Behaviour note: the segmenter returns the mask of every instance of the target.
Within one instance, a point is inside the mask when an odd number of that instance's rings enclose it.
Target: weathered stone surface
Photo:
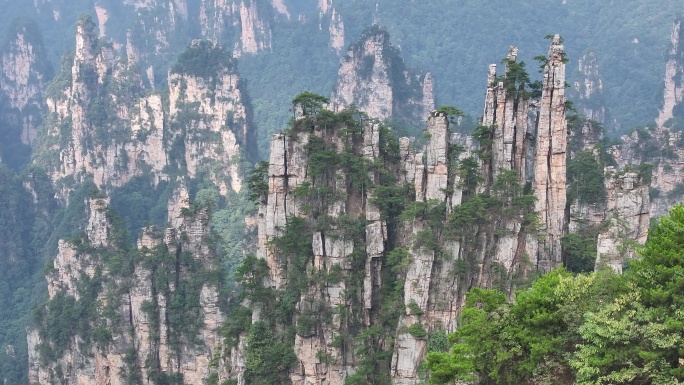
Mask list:
[[[396,48],[391,46],[388,33],[379,27],[370,30],[356,43],[349,48],[343,60],[338,73],[338,82],[331,98],[331,110],[339,111],[352,105],[356,106],[371,117],[383,120],[394,117],[414,122],[416,116],[427,116],[434,108],[434,99],[432,79],[430,74],[420,75],[413,74],[406,70],[403,61],[395,52]],[[420,97],[414,99],[403,96],[407,93],[398,90],[412,87]],[[394,84],[397,79],[403,79],[404,84]]]
[[[48,64],[46,52],[41,40],[37,38],[41,35],[36,25],[31,22],[15,21],[0,57],[0,89],[8,104],[3,112],[3,124],[6,130],[13,125],[19,131],[17,136],[23,144],[34,146],[37,136],[37,129],[42,120],[42,114],[45,110],[44,95],[47,81],[51,75]]]
[[[533,189],[537,198],[535,209],[539,216],[544,238],[539,240],[538,245],[531,245],[528,254],[535,258],[538,270],[548,271],[559,265],[561,261],[561,239],[567,232],[567,220],[565,216],[566,196],[566,160],[567,138],[567,122],[565,116],[565,73],[564,50],[560,36],[556,35],[553,39],[548,56],[548,60],[543,73],[543,86],[538,115]]]
[[[93,384],[98,385],[127,383],[126,376],[133,364],[140,369],[142,378],[147,379],[153,370],[170,374],[181,373],[184,384],[203,385],[211,373],[220,371],[222,380],[227,378],[231,370],[223,360],[216,361],[224,343],[220,329],[226,317],[219,308],[218,287],[207,284],[202,286],[198,299],[202,324],[197,337],[202,343],[198,345],[188,344],[182,347],[180,356],[173,355],[167,316],[168,300],[155,284],[152,272],[143,261],[166,247],[161,232],[152,228],[145,229],[138,243],[142,259],[134,267],[131,277],[110,276],[98,251],[103,247],[114,247],[109,240],[110,223],[106,214],[108,198],[92,198],[89,202],[90,214],[84,242],[95,248],[82,248],[62,240],[59,244],[59,252],[54,261],[54,270],[47,275],[50,299],[59,293],[81,299],[77,288],[84,274],[93,279],[97,271],[102,271],[102,280],[117,286],[124,284],[127,290],[110,292],[104,286],[98,297],[98,312],[103,312],[107,303],[113,301],[117,304],[115,321],[106,321],[112,334],[112,341],[99,348],[92,343],[83,344],[79,335],[74,336],[65,352],[54,362],[47,364],[41,361],[38,346],[42,342],[38,331],[32,330],[28,333],[30,377],[31,382],[43,385],[61,383],[70,385]],[[184,217],[176,222],[180,227],[166,233],[166,243],[174,246],[170,253],[188,252],[210,270],[218,266],[218,261],[206,242],[209,231],[206,211]],[[170,291],[174,290],[173,281],[188,279],[186,268],[181,266],[177,277],[172,277]],[[149,313],[147,309],[153,303],[157,306],[155,313]],[[65,368],[62,375],[54,369],[58,366]],[[94,326],[103,320],[91,319]],[[237,371],[240,358],[235,357]],[[130,351],[135,362],[130,363]],[[158,333],[154,329],[153,324],[158,325]]]
[[[227,33],[233,33],[238,36],[233,53],[237,57],[244,53],[253,53],[270,50],[272,38],[270,9],[263,9],[263,3],[245,0],[231,0],[227,1],[219,0],[201,0],[199,20],[202,31],[202,35],[214,41],[219,41]],[[289,17],[287,8],[282,0],[274,0],[272,4],[274,10]]]
[[[448,128],[448,118],[442,113],[432,113],[428,118],[428,125],[427,130],[430,137],[425,150],[426,160],[425,168],[426,172],[426,182],[424,194],[422,198],[427,201],[434,199],[441,201],[446,200],[446,194],[445,192],[448,187],[448,180],[449,146],[450,134]]]
[[[87,22],[77,28],[76,51],[72,68],[72,82],[60,93],[52,94],[47,101],[49,113],[47,135],[42,144],[45,150],[36,162],[46,165],[54,182],[69,178],[81,178],[86,174],[92,174],[95,185],[104,190],[122,185],[135,176],[150,173],[155,183],[168,179],[167,167],[182,163],[190,177],[196,177],[201,170],[206,170],[209,178],[218,186],[221,194],[240,191],[243,183],[239,165],[244,153],[250,154],[254,136],[240,84],[240,80],[231,63],[221,63],[216,73],[203,77],[171,71],[168,78],[170,95],[166,106],[160,94],[142,96],[140,75],[133,72],[135,61],[120,61],[111,49],[95,47]],[[110,93],[100,96],[92,94],[106,79],[109,83],[121,85],[121,89],[133,88],[133,92],[124,94]],[[105,121],[94,124],[91,105],[96,102],[109,105]],[[92,68],[98,78],[97,86],[86,82]],[[179,137],[183,140],[183,152],[179,154],[177,150]],[[201,42],[195,40],[189,49],[197,49]],[[66,198],[68,191],[59,191],[62,198]],[[223,49],[215,45],[208,49],[219,50]],[[64,137],[65,126],[70,135]]]
[[[587,118],[604,124],[612,122],[607,122],[606,108],[603,99],[603,80],[600,71],[596,55],[592,50],[582,55],[578,62],[578,70],[581,75],[578,80],[575,80],[573,86],[573,96],[578,97],[577,106],[578,112]]]
[[[491,149],[492,159],[483,161],[484,189],[491,185],[500,172],[506,170],[515,170],[518,174],[518,182],[523,185],[527,180],[527,174],[526,159],[528,150],[531,146],[530,139],[528,116],[529,107],[528,98],[523,89],[519,90],[519,95],[508,95],[504,82],[496,82],[496,75],[497,65],[490,64],[487,79],[488,85],[485,100],[485,105],[482,125],[492,127],[492,142]],[[509,65],[517,62],[518,48],[511,45],[507,58],[507,62],[504,70],[507,74]]]
[[[679,19],[674,22],[671,37],[671,46],[667,53],[669,57],[666,64],[665,75],[665,85],[663,102],[663,106],[656,120],[657,125],[661,127],[670,119],[673,117],[673,110],[675,106],[683,101],[684,93],[684,47],[680,46],[684,32],[682,28],[682,20]]]
[[[622,267],[627,261],[636,258],[635,245],[644,244],[647,238],[650,218],[649,186],[643,183],[639,175],[633,172],[616,173],[615,169],[611,167],[606,167],[605,184],[607,195],[607,205],[605,217],[608,222],[607,228],[598,235],[596,267],[607,265],[617,272],[622,272]]]

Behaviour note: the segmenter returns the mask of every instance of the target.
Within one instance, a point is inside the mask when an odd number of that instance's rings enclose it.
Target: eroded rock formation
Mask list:
[[[681,26],[683,20],[679,19],[674,22],[671,37],[671,46],[668,51],[668,59],[665,70],[665,83],[663,105],[656,122],[659,126],[663,126],[668,120],[674,117],[673,111],[676,105],[683,101],[684,91],[684,47],[681,47],[684,31]]]
[[[195,41],[185,51],[169,73],[170,98],[166,100],[156,93],[146,95],[141,76],[137,72],[135,55],[121,61],[113,47],[98,42],[93,21],[84,17],[77,27],[74,61],[65,62],[57,81],[53,82],[47,101],[49,112],[37,162],[48,169],[53,181],[79,181],[92,177],[97,187],[105,189],[123,185],[134,176],[151,173],[155,182],[173,177],[174,169],[185,168],[192,178],[204,173],[218,185],[223,194],[240,191],[242,182],[238,169],[241,159],[252,152],[248,145],[254,146],[254,128],[248,126],[250,119],[235,66],[230,55],[219,46],[205,41]],[[70,186],[68,182],[61,193],[64,198]],[[202,57],[208,63],[196,63],[196,57]]]
[[[541,232],[545,236],[538,241],[538,245],[532,244],[529,254],[536,255],[537,267],[542,271],[548,271],[556,266],[561,262],[562,254],[561,238],[567,233],[566,202],[566,162],[567,140],[567,123],[565,115],[565,55],[561,37],[557,34],[553,39],[543,73],[542,92],[536,126],[536,145],[534,165],[534,177],[533,188],[537,199],[535,207],[540,217]]]
[[[494,65],[489,68],[483,120],[472,139],[451,134],[450,126],[456,118],[441,110],[428,112],[424,146],[409,138],[396,138],[390,128],[376,120],[397,115],[396,62],[385,31],[374,29],[349,51],[331,106],[335,109],[295,106],[295,118],[288,129],[271,137],[269,161],[250,178],[258,203],[256,255],[246,257],[237,274],[243,290],[230,296],[228,311],[220,307],[219,282],[213,280],[221,266],[210,244],[208,211],[189,204],[190,190],[181,185],[169,200],[169,227],[163,232],[146,229],[128,261],[111,257],[126,247],[119,242],[116,219],[107,209],[106,197],[90,199],[91,215],[83,239],[62,242],[48,279],[51,300],[45,307],[37,329],[30,333],[32,382],[119,383],[136,377],[149,381],[172,379],[191,384],[229,380],[239,384],[292,382],[297,385],[387,382],[415,385],[421,382],[421,364],[430,349],[448,349],[446,334],[454,331],[468,290],[475,287],[497,288],[509,294],[532,277],[532,270],[549,271],[564,262],[563,239],[588,220],[607,225],[598,234],[597,264],[620,269],[624,241],[643,242],[649,215],[648,189],[642,174],[629,169],[607,169],[602,188],[607,197],[602,205],[568,198],[567,162],[587,152],[597,162],[602,137],[588,127],[573,133],[579,144],[568,146],[563,46],[559,35],[552,40],[540,95],[533,95],[512,46],[501,77]],[[147,164],[163,172],[170,165],[184,166],[191,177],[208,177],[225,192],[241,190],[240,171],[224,152],[237,151],[249,133],[247,116],[232,66],[194,68],[182,58],[170,72],[169,107],[154,95],[136,99],[138,111],[128,133],[141,142],[153,140],[176,151]],[[62,340],[47,333],[65,298],[74,304],[93,303],[97,317],[78,327],[86,328]],[[94,83],[107,80],[107,57],[83,35],[74,62],[74,79],[80,79],[85,63],[94,63]],[[407,102],[415,108],[428,108],[429,79],[419,82],[402,70],[400,79],[421,92]],[[66,99],[79,106],[74,90],[87,97],[98,91],[72,79]],[[204,47],[210,59],[215,52],[211,43],[195,43],[190,49]],[[368,115],[344,107],[359,102]],[[538,115],[534,123],[529,121],[530,109]],[[68,111],[55,102],[53,111]],[[368,78],[358,75],[366,67]]]
[[[371,117],[383,120],[393,117],[416,123],[415,116],[426,116],[435,106],[432,79],[430,74],[415,74],[407,69],[398,54],[398,49],[390,44],[388,33],[380,27],[374,26],[364,32],[359,40],[349,48],[338,73],[338,81],[331,99],[331,106],[334,111],[339,111],[352,105],[356,106]]]
[[[39,126],[42,121],[45,110],[44,95],[47,83],[52,75],[52,71],[38,26],[33,22],[27,19],[20,18],[13,21],[8,29],[6,41],[0,49],[0,137],[0,162],[6,166],[18,170],[25,166],[30,160],[32,147],[35,145]]]
[[[575,81],[573,85],[574,91],[572,97],[577,99],[578,112],[590,119],[603,124],[608,124],[606,110],[603,98],[603,81],[595,52],[589,51],[583,55],[578,61],[578,70],[581,75],[580,79]]]
[[[598,237],[597,244],[597,255],[596,264],[598,269],[605,264],[618,272],[622,272],[622,268],[628,261],[636,258],[635,245],[642,245],[646,242],[650,220],[649,187],[637,172],[627,172],[617,173],[613,167],[607,167],[605,181],[607,196],[605,219],[608,223]]]
[[[518,76],[517,50],[512,46],[503,77],[496,78],[496,66],[490,66],[484,116],[478,135],[479,147],[463,146],[449,129],[453,117],[435,110],[428,115],[424,149],[418,151],[408,138],[393,139],[390,129],[347,110],[314,112],[296,109],[297,118],[288,132],[272,136],[267,189],[260,198],[258,259],[264,262],[263,284],[272,291],[268,299],[250,296],[254,325],[265,323],[275,330],[286,327],[288,321],[276,318],[268,309],[293,295],[291,322],[296,330],[292,350],[296,359],[284,374],[295,384],[338,384],[351,377],[362,382],[385,377],[397,384],[413,385],[420,382],[420,365],[430,348],[429,338],[454,331],[468,288],[495,287],[510,293],[536,269],[546,271],[561,265],[563,256],[562,239],[569,233],[571,209],[566,202],[567,123],[565,116],[564,53],[559,35],[552,42],[537,111],[536,125],[527,121],[532,95]],[[610,174],[606,179],[607,204],[600,209],[600,223],[611,222],[599,236],[602,264],[621,265],[614,255],[623,239],[642,243],[648,217],[648,191],[630,171]],[[391,362],[372,361],[368,353],[392,355]],[[620,232],[616,225],[624,215],[633,230]],[[601,139],[586,134],[580,146],[596,145]],[[247,384],[257,374],[247,366],[244,373]],[[354,349],[350,341],[362,344],[363,349]],[[249,355],[252,348],[247,344],[244,354]]]
[[[220,263],[214,250],[208,246],[209,229],[206,209],[191,213],[187,201],[182,204],[185,209],[180,217],[168,219],[178,225],[162,231],[152,228],[145,229],[134,250],[120,238],[122,229],[109,209],[107,197],[88,198],[89,220],[84,236],[78,240],[60,241],[59,251],[47,276],[50,299],[41,311],[37,328],[29,332],[30,382],[38,384],[121,384],[131,382],[148,383],[175,378],[186,384],[205,384],[209,377],[225,378],[229,371],[217,357],[221,353],[222,339],[220,328],[225,318],[219,307],[219,281],[206,278],[220,273]]]
[[[243,53],[254,53],[266,50],[270,50],[272,37],[270,12],[275,11],[289,17],[287,8],[282,0],[275,0],[270,4],[273,9],[262,9],[263,3],[255,1],[236,0],[228,1],[202,0],[200,8],[200,22],[203,36],[216,41],[227,35],[234,35],[239,38],[235,39],[234,55],[239,56]]]

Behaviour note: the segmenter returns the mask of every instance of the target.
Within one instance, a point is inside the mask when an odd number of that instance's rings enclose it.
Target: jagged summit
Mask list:
[[[648,189],[641,174],[630,169],[607,168],[599,134],[572,122],[572,150],[568,150],[568,122],[565,115],[565,56],[559,35],[551,43],[539,88],[530,81],[514,47],[508,52],[503,75],[496,76],[496,66],[489,66],[484,119],[471,138],[476,145],[464,146],[451,134],[453,107],[428,112],[424,147],[395,136],[391,128],[355,109],[327,110],[325,97],[305,92],[293,100],[295,115],[286,131],[271,136],[269,161],[260,164],[249,178],[250,195],[258,202],[256,253],[245,257],[236,277],[244,289],[227,304],[218,301],[216,289],[192,260],[218,267],[208,237],[209,211],[188,202],[189,192],[182,185],[169,201],[170,226],[163,235],[144,234],[139,243],[140,262],[130,263],[137,281],[131,286],[113,270],[102,281],[120,283],[131,290],[117,309],[132,314],[111,339],[96,340],[88,334],[71,336],[47,368],[33,365],[32,376],[43,384],[61,376],[68,385],[85,378],[104,384],[121,373],[142,373],[199,384],[210,379],[254,383],[329,384],[387,382],[406,385],[420,384],[421,364],[429,350],[446,348],[446,334],[455,331],[467,291],[474,287],[497,288],[511,295],[533,277],[535,271],[548,271],[564,263],[580,271],[592,270],[597,263],[621,269],[624,254],[618,253],[626,239],[643,242],[648,220]],[[183,120],[188,103],[201,113],[220,101],[234,74],[220,66],[217,74],[170,72],[170,127],[181,122],[186,131],[169,131],[184,141],[186,154],[220,154],[215,144],[188,140],[192,132],[226,133],[212,118]],[[91,217],[81,251],[78,243],[63,242],[51,276],[52,299],[44,308],[49,314],[60,295],[76,297],[68,285],[60,288],[60,275],[73,284],[67,264],[87,263],[96,274],[99,261],[108,262],[88,245],[107,247],[118,232],[106,213],[107,199],[91,200]],[[375,28],[351,52],[350,61],[384,59],[388,34]],[[574,234],[599,244],[584,263],[572,265],[578,258],[566,245]],[[184,314],[194,314],[194,333],[202,344],[195,344],[170,316],[173,304]],[[42,345],[57,346],[51,336],[40,330],[29,335],[35,363]],[[577,178],[576,169],[597,171],[602,189]],[[82,365],[59,375],[56,364],[82,361]],[[182,283],[191,294],[191,303],[177,298]],[[155,261],[162,255],[162,276],[145,261]],[[580,224],[590,222],[599,230],[585,235]],[[188,155],[187,174],[216,176],[191,168]],[[158,278],[174,276],[173,284],[159,286]],[[122,356],[123,346],[134,346],[135,355]],[[172,261],[182,268],[169,272],[164,270]],[[226,319],[226,333],[218,335],[218,325]],[[204,43],[189,50],[217,48]],[[103,346],[76,344],[87,339]],[[634,231],[624,231],[620,224],[628,222]],[[96,288],[120,287],[109,283]],[[532,124],[528,111],[537,114]]]
[[[339,69],[337,85],[331,98],[331,108],[336,112],[354,104],[370,116],[382,120],[394,118],[419,125],[416,117],[424,117],[435,108],[432,78],[429,73],[419,74],[407,69],[397,47],[391,46],[389,33],[380,26],[374,25],[363,32],[359,40],[350,45]]]
[[[98,40],[93,20],[86,16],[78,22],[76,34],[76,49],[71,61],[66,62],[61,72],[51,84],[47,102],[49,112],[36,163],[46,168],[54,181],[93,179],[96,186],[105,190],[125,184],[135,176],[151,173],[155,182],[187,177],[194,178],[201,174],[213,181],[224,195],[230,191],[239,192],[243,183],[238,159],[255,154],[255,129],[233,58],[221,45],[206,41],[193,41],[172,66],[168,76],[169,99],[156,92],[146,94],[137,62],[118,57],[118,51],[110,44]],[[65,197],[69,188],[68,183],[60,194]]]

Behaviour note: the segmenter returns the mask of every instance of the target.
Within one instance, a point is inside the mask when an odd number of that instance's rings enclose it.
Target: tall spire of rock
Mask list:
[[[4,156],[4,160],[10,167],[19,168],[23,162],[28,162],[29,156],[28,146],[33,146],[36,142],[38,127],[41,123],[45,105],[43,98],[48,80],[53,76],[38,24],[29,19],[20,18],[13,21],[9,28],[6,41],[0,51],[0,99],[4,101],[0,107],[0,135],[4,138],[0,146],[0,156]]]
[[[666,121],[673,117],[673,111],[676,105],[684,100],[684,47],[681,46],[681,41],[684,36],[684,30],[681,29],[682,19],[678,19],[674,22],[671,37],[671,46],[668,52],[668,60],[666,64],[664,99],[663,107],[656,120],[657,125],[662,127]]]
[[[541,232],[545,237],[539,240],[538,247],[536,251],[538,268],[542,271],[548,271],[558,265],[561,261],[561,239],[566,232],[567,223],[566,212],[566,161],[567,139],[567,122],[565,116],[565,60],[564,49],[560,35],[555,35],[552,41],[543,73],[542,93],[537,121],[536,147],[534,173],[534,191],[537,198],[535,209],[540,218]]]
[[[517,63],[517,47],[511,46],[506,60],[505,75],[501,81],[497,81],[495,64],[489,65],[488,78],[488,85],[482,124],[492,128],[492,158],[484,161],[483,169],[485,174],[485,186],[490,185],[501,170],[517,170],[520,184],[525,183],[526,179],[525,154],[529,145],[527,132],[528,126],[528,102],[529,97],[519,79],[510,71],[512,66],[518,66],[522,67],[525,63]]]

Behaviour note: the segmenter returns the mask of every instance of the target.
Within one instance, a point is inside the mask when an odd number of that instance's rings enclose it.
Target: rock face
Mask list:
[[[36,141],[38,127],[42,120],[42,115],[45,110],[44,97],[47,82],[52,75],[45,48],[38,27],[31,21],[21,19],[14,21],[10,27],[7,42],[0,53],[0,107],[2,111],[1,121],[4,141],[0,146],[0,161],[5,158],[4,162],[17,168],[28,160],[28,148],[25,154],[19,153],[16,147],[33,146]]]
[[[545,237],[536,245],[531,246],[530,255],[537,254],[537,266],[542,271],[548,271],[556,266],[561,262],[562,252],[561,239],[567,233],[566,202],[566,168],[567,122],[565,116],[565,71],[564,50],[560,36],[556,35],[553,39],[543,73],[542,93],[538,112],[534,169],[534,180],[533,187],[537,200],[535,208],[540,217],[541,230]]]
[[[488,82],[482,126],[493,127],[491,153],[491,162],[485,159],[483,167],[485,186],[490,186],[501,171],[516,170],[519,182],[523,184],[528,181],[528,173],[526,159],[531,146],[528,119],[529,103],[529,96],[521,89],[516,89],[517,84],[508,84],[513,81],[504,77],[503,81],[496,81],[496,65],[492,64],[489,68]],[[517,64],[517,47],[511,47],[507,57],[505,73],[509,73],[509,66]]]
[[[606,177],[605,182],[607,194],[606,220],[608,224],[604,231],[599,234],[597,244],[597,268],[606,265],[618,272],[622,272],[623,265],[628,261],[637,257],[633,246],[634,242],[643,245],[647,239],[650,217],[649,187],[636,172],[630,172],[616,173],[614,168],[608,167],[606,171]]]
[[[271,49],[271,18],[267,16],[272,10],[284,15],[289,15],[287,8],[282,0],[274,0],[271,5],[272,9],[263,9],[263,2],[243,0],[222,1],[210,0],[202,0],[200,8],[200,22],[203,36],[215,41],[219,40],[227,36],[236,36],[233,54],[238,57],[243,53],[254,53]]]
[[[568,162],[569,234],[575,237],[568,239],[571,243],[564,248],[577,249],[577,245],[571,242],[584,238],[587,243],[596,244],[596,255],[592,264],[596,269],[607,265],[620,273],[624,264],[636,257],[635,252],[636,246],[644,243],[648,232],[651,210],[648,181],[650,177],[645,169],[631,165],[624,165],[620,171],[614,166],[606,166],[607,163],[616,163],[606,149],[603,126],[592,120],[574,120],[569,128]],[[573,250],[565,251],[564,263],[572,268],[576,268],[578,264],[568,259],[580,257],[573,254]],[[585,264],[584,269],[591,267]]]
[[[47,276],[50,299],[42,309],[38,328],[29,332],[30,382],[38,384],[120,384],[132,382],[148,383],[175,378],[186,384],[205,384],[209,377],[224,378],[229,371],[213,358],[221,351],[222,338],[220,331],[225,316],[219,308],[219,282],[201,278],[219,272],[220,264],[213,250],[206,245],[209,232],[207,212],[185,213],[180,218],[169,218],[179,226],[167,228],[164,233],[151,227],[144,231],[135,250],[126,250],[126,243],[117,237],[118,228],[108,207],[108,199],[103,197],[89,198],[89,221],[84,237],[77,242],[60,240],[59,251]],[[74,324],[55,324],[54,316],[66,322],[80,309],[88,309],[88,319],[74,319]]]
[[[373,383],[420,384],[422,360],[429,351],[448,349],[446,334],[454,331],[468,290],[474,287],[498,288],[510,295],[537,270],[547,271],[563,263],[563,238],[582,227],[579,216],[596,216],[596,223],[607,223],[598,237],[598,265],[607,264],[619,271],[625,239],[643,243],[649,216],[649,198],[644,176],[627,168],[619,172],[609,169],[604,179],[605,206],[567,202],[567,160],[599,146],[601,136],[583,127],[570,138],[579,142],[568,147],[564,93],[564,55],[560,37],[553,38],[540,96],[531,93],[513,46],[500,78],[494,65],[489,68],[483,120],[472,139],[451,134],[450,126],[456,117],[440,110],[428,112],[424,148],[408,138],[396,138],[389,127],[358,111],[343,109],[340,89],[331,104],[337,111],[304,104],[295,107],[295,118],[288,129],[271,137],[269,164],[257,167],[249,182],[258,201],[256,254],[245,258],[237,274],[243,290],[230,298],[230,306],[221,306],[221,262],[212,248],[208,211],[189,204],[190,190],[182,184],[168,201],[169,225],[165,231],[146,229],[134,249],[121,239],[120,226],[103,196],[89,199],[90,215],[84,238],[61,242],[48,282],[50,300],[39,312],[36,330],[30,331],[31,380],[39,383],[94,384],[181,382],[191,384],[232,382],[312,384]],[[225,152],[236,151],[249,134],[248,117],[229,58],[212,44],[196,42],[169,72],[169,107],[151,97],[137,98],[139,113],[129,128],[137,140],[150,140],[152,130],[163,132],[154,140],[172,150],[151,169],[185,168],[190,177],[210,179],[225,193],[242,189],[239,170]],[[370,92],[366,110],[393,114],[397,101],[387,53],[386,34],[377,30],[350,51],[349,68],[368,62],[370,79],[349,77],[349,81]],[[97,314],[60,335],[55,314]],[[104,55],[81,48],[74,61],[103,63]],[[202,55],[219,67],[194,67],[192,58]],[[72,87],[87,97],[97,90],[71,82]],[[91,47],[86,34],[77,41],[79,47]],[[531,107],[538,114],[534,125],[528,117]],[[79,79],[80,64],[72,79]]]
[[[345,45],[345,34],[344,23],[341,15],[334,7],[333,0],[319,0],[318,4],[320,23],[320,29],[323,29],[326,24],[330,35],[330,47],[336,51],[339,54]]]
[[[483,121],[474,138],[479,147],[450,133],[450,117],[439,111],[428,113],[425,148],[416,151],[408,138],[394,139],[390,129],[347,110],[311,112],[297,107],[296,119],[288,132],[272,136],[268,173],[262,177],[268,186],[260,196],[258,260],[263,261],[262,269],[248,273],[268,290],[269,296],[248,295],[254,325],[266,324],[273,330],[286,330],[288,322],[296,326],[293,343],[281,332],[277,340],[290,347],[294,360],[280,372],[295,384],[338,384],[350,380],[369,383],[383,379],[396,384],[411,385],[420,383],[420,364],[438,339],[454,330],[468,290],[473,287],[498,288],[510,294],[534,269],[547,271],[560,265],[563,257],[562,240],[569,232],[571,208],[566,202],[567,123],[565,117],[563,49],[559,35],[551,45],[541,96],[536,104],[519,74],[524,67],[517,62],[517,48],[511,47],[503,77],[496,77],[496,66],[490,66]],[[596,209],[599,222],[610,221],[599,237],[600,264],[622,265],[616,254],[625,238],[643,243],[648,219],[648,190],[635,173],[611,171],[605,180],[606,205]],[[582,144],[572,154],[599,143],[602,139],[580,131]],[[293,298],[285,320],[269,309]],[[260,377],[248,363],[240,380],[249,383]],[[538,107],[536,124],[528,122],[529,106]],[[371,52],[376,52],[379,36],[366,41]],[[259,348],[246,344],[244,354],[249,358]],[[629,224],[624,232],[618,225],[624,218]],[[390,89],[382,81],[374,91]],[[377,356],[391,356],[390,362],[377,360]],[[577,212],[590,212],[583,206]]]
[[[681,180],[684,173],[684,165],[681,160],[684,159],[684,142],[681,131],[684,127],[684,102],[682,98],[682,74],[684,74],[684,52],[680,43],[682,36],[681,19],[674,22],[671,38],[672,45],[668,53],[668,59],[665,70],[664,93],[663,106],[655,123],[647,127],[634,129],[628,134],[622,136],[619,144],[612,147],[611,151],[619,166],[623,168],[631,166],[641,173],[641,178],[645,180],[650,187],[652,194],[650,201],[650,211],[652,216],[656,218],[667,213],[670,207],[681,200],[684,195],[684,185]],[[640,165],[652,164],[652,170],[640,169]]]
[[[98,44],[92,20],[84,17],[77,27],[76,49],[73,61],[67,63],[51,86],[47,101],[49,112],[37,162],[48,169],[53,182],[69,181],[61,193],[64,197],[70,183],[92,177],[97,187],[104,189],[123,185],[134,176],[150,172],[156,182],[171,178],[179,167],[186,168],[192,178],[204,172],[219,186],[223,194],[241,189],[242,181],[238,171],[240,152],[250,155],[249,145],[254,146],[254,129],[247,124],[251,121],[232,58],[220,47],[208,42],[195,41],[187,49],[169,73],[170,98],[166,101],[160,94],[145,95],[140,75],[136,73],[135,56],[122,61],[116,57],[116,52],[111,46]],[[193,60],[194,56],[213,61],[213,66],[197,65]],[[219,177],[216,171],[225,168],[230,171]]]
[[[335,112],[355,104],[361,111],[366,112],[369,116],[383,120],[393,117],[413,122],[416,116],[425,116],[434,109],[434,98],[431,74],[413,74],[406,69],[402,59],[398,56],[398,50],[389,43],[389,35],[382,27],[374,26],[362,33],[360,40],[349,48],[338,73],[338,82],[331,99],[331,106]]]
[[[684,47],[680,46],[684,35],[684,31],[681,26],[683,20],[679,19],[674,22],[671,37],[671,46],[668,52],[668,60],[666,64],[665,75],[665,82],[663,106],[656,121],[658,126],[663,126],[668,120],[674,117],[673,111],[676,105],[682,102],[684,94]]]
[[[591,51],[584,54],[578,62],[578,70],[581,75],[580,79],[575,81],[573,85],[574,92],[571,97],[577,101],[578,112],[590,119],[603,124],[608,124],[606,110],[603,99],[603,80],[600,73],[599,67],[595,53]]]

